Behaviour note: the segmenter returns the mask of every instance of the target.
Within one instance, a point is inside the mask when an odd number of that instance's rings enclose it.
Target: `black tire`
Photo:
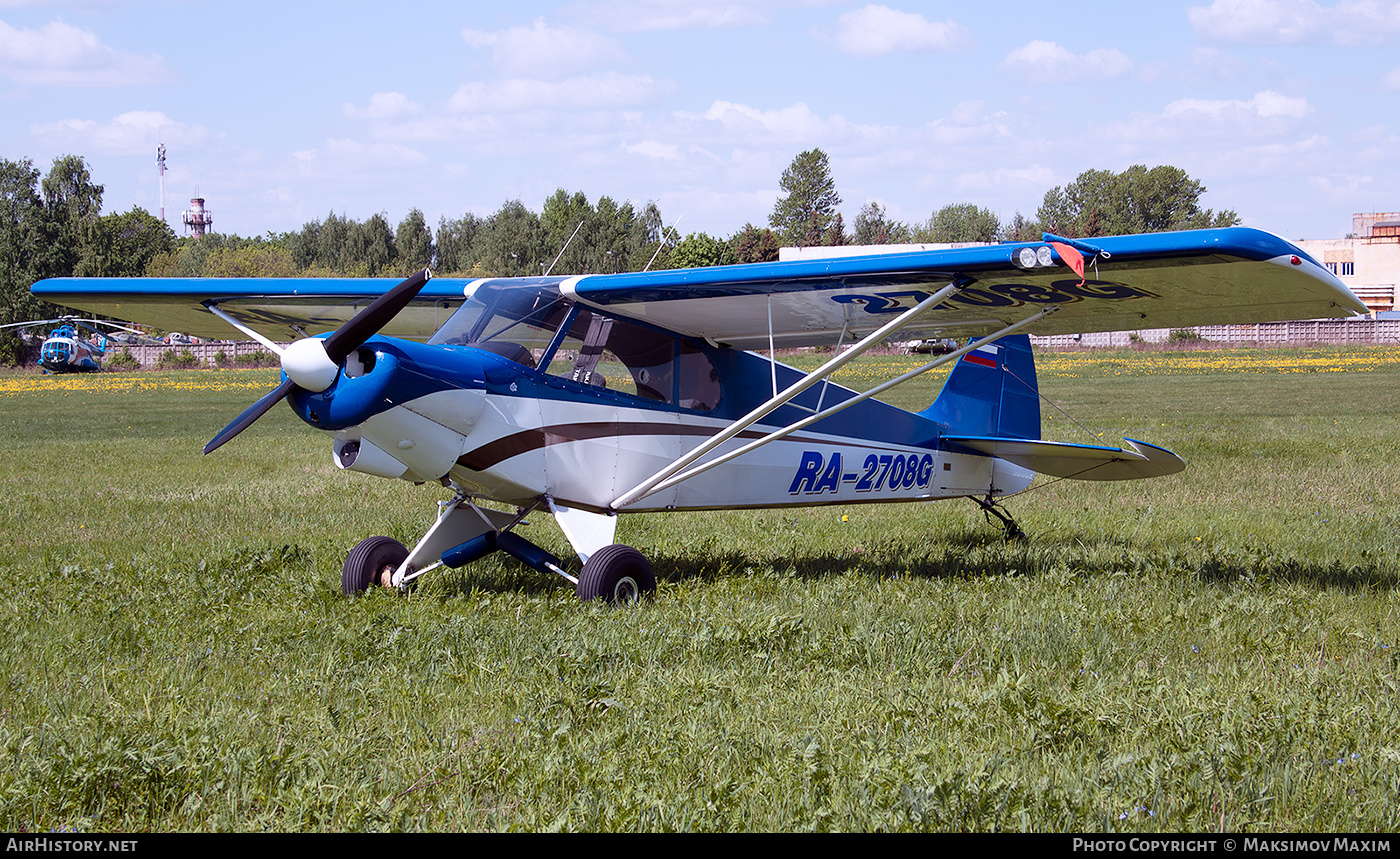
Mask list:
[[[635,602],[651,596],[655,590],[656,582],[652,566],[638,550],[622,544],[612,544],[594,553],[584,565],[577,586],[577,595],[585,603],[599,598],[613,605]]]
[[[396,569],[408,556],[408,549],[397,540],[383,536],[374,536],[361,541],[348,555],[343,568],[342,581],[343,594],[352,597],[363,592],[372,584],[377,582],[380,574],[385,568]]]

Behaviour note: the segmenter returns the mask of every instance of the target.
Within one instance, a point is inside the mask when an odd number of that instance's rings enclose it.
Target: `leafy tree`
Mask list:
[[[286,234],[284,242],[299,270],[307,269],[317,264],[319,249],[319,237],[322,224],[318,221],[309,221],[304,224],[302,230]]]
[[[204,258],[200,276],[209,277],[295,277],[299,272],[289,249],[276,244],[265,243],[216,248]]]
[[[426,224],[423,212],[417,208],[413,208],[398,226],[394,238],[394,246],[398,261],[399,273],[405,275],[412,272],[420,271],[431,264],[433,256],[433,243],[431,231]]]
[[[637,256],[647,241],[647,228],[644,220],[636,211],[630,201],[619,204],[610,197],[605,195],[599,199],[588,238],[588,272],[609,273],[631,270],[633,258]],[[656,216],[659,223],[659,209]]]
[[[628,258],[623,270],[640,271],[645,269],[660,245],[663,233],[666,229],[659,207],[654,201],[649,201],[637,217],[628,239]]]
[[[665,267],[670,269],[704,267],[730,264],[734,261],[730,247],[727,243],[703,233],[691,233],[672,247],[668,253]]]
[[[448,219],[444,216],[440,218],[437,233],[435,264],[442,273],[468,273],[474,263],[473,248],[486,223],[483,219],[470,212],[458,219]]]
[[[316,241],[316,249],[313,265],[342,273],[347,272],[352,264],[350,245],[350,233],[354,224],[343,215],[338,216],[332,211],[324,221],[320,223],[315,231]]]
[[[856,218],[851,243],[857,245],[873,245],[903,243],[910,241],[911,231],[907,225],[901,222],[890,220],[887,216],[885,207],[872,200],[862,208]]]
[[[1037,222],[1026,219],[1018,210],[1011,220],[1002,225],[1000,240],[1010,242],[1031,242],[1040,240],[1043,232],[1041,225]]]
[[[545,201],[539,219],[543,232],[544,242],[550,256],[546,266],[552,274],[574,274],[585,273],[588,269],[587,265],[590,225],[596,214],[583,192],[571,194],[560,188]]]
[[[546,233],[546,248],[551,254],[547,265],[552,274],[610,273],[629,269],[636,263],[646,245],[655,241],[654,237],[660,228],[660,213],[651,202],[640,217],[630,202],[619,203],[607,196],[601,197],[595,209],[581,191],[571,195],[560,188],[545,203],[539,220]]]
[[[309,273],[297,264],[289,241],[282,238],[245,237],[211,232],[201,238],[183,237],[175,240],[174,250],[153,254],[143,270],[147,277],[213,277],[288,276]],[[332,269],[313,269],[309,272],[321,274],[340,273]]]
[[[130,212],[102,216],[97,222],[75,271],[80,276],[135,277],[143,275],[151,261],[159,255],[171,252],[176,247],[176,237],[169,225],[139,207],[134,207]]]
[[[822,244],[826,246],[843,246],[849,244],[849,236],[845,233],[843,216],[838,212],[826,232],[824,240]]]
[[[376,213],[363,222],[352,226],[349,238],[351,253],[350,264],[345,267],[346,272],[374,276],[394,273],[392,268],[397,258],[393,231],[383,213]]]
[[[1218,213],[1199,207],[1199,198],[1207,189],[1179,168],[1164,165],[1149,169],[1142,165],[1135,165],[1121,173],[1104,170],[1086,170],[1071,184],[1048,191],[1036,216],[1047,232],[1074,237],[1111,235],[1228,226],[1241,222],[1238,214],[1228,209]]]
[[[527,208],[517,199],[506,203],[489,218],[480,238],[474,266],[479,266],[481,273],[498,276],[541,274],[548,262],[545,258],[545,236],[539,217]]]
[[[57,229],[55,273],[72,274],[87,251],[87,245],[95,239],[95,228],[100,215],[104,186],[93,184],[86,162],[80,156],[67,155],[56,158],[42,182],[42,190],[47,216]]]
[[[831,235],[831,229],[838,216],[837,209],[841,201],[831,174],[828,156],[820,148],[799,153],[783,174],[779,185],[786,195],[776,202],[768,223],[782,243],[801,247],[823,244]]]
[[[0,324],[19,322],[50,315],[51,307],[33,298],[29,291],[29,286],[38,279],[55,273],[52,251],[57,240],[38,192],[39,174],[29,159],[14,161],[0,158]]]
[[[760,229],[748,222],[744,228],[729,239],[732,260],[737,263],[747,263],[776,261],[779,257],[779,244],[773,232],[766,228]]]
[[[942,243],[969,242],[997,242],[1001,227],[999,220],[990,210],[967,203],[947,205],[933,212],[928,222],[914,230],[913,239],[917,242]]]

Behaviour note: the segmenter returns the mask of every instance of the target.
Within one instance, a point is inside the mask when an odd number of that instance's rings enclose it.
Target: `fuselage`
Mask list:
[[[331,387],[317,394],[299,390],[290,397],[294,409],[307,424],[336,434],[333,453],[339,466],[388,478],[449,483],[481,498],[525,506],[546,496],[570,507],[603,511],[617,498],[735,420],[802,376],[800,372],[756,354],[697,343],[653,345],[651,358],[628,365],[609,350],[599,362],[586,362],[587,346],[561,352],[558,340],[537,351],[504,349],[499,339],[480,345],[424,344],[377,336],[363,346]],[[623,508],[619,512],[882,502],[1016,493],[1029,485],[1034,473],[996,458],[941,449],[946,428],[935,420],[869,399]],[[855,395],[849,388],[821,383],[717,450],[715,456]]]

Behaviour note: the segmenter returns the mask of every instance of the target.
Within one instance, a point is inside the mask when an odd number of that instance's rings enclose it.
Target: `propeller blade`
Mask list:
[[[247,409],[221,431],[204,447],[203,452],[207,455],[233,438],[249,426],[289,394],[296,385],[289,379],[285,379],[278,386]]]
[[[430,271],[425,269],[406,279],[376,299],[333,333],[321,343],[326,356],[334,366],[338,366],[410,303],[431,277]],[[222,430],[204,447],[204,453],[209,454],[239,434],[289,394],[298,385],[288,376],[276,388],[256,402]],[[284,369],[286,373],[287,352],[283,352]]]
[[[327,355],[333,363],[338,365],[376,333],[410,303],[431,277],[430,271],[426,269],[411,276],[375,300],[326,339],[324,344]]]

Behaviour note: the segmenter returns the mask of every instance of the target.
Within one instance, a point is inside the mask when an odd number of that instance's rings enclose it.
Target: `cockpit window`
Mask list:
[[[428,342],[437,345],[469,345],[489,350],[531,367],[535,366],[534,358],[549,346],[571,307],[562,297],[541,291],[487,287],[477,292],[459,308]]]
[[[684,408],[706,411],[713,410],[720,401],[721,389],[716,371],[703,351],[672,335],[639,326],[624,320],[609,318],[581,308],[579,313],[562,339],[547,372],[583,384],[593,385]]]
[[[467,345],[493,352],[532,369],[545,353],[553,354],[545,373],[569,380],[688,409],[711,411],[720,403],[721,389],[717,374],[707,355],[700,349],[672,335],[579,308],[571,317],[572,302],[542,290],[501,288],[486,285],[465,302],[428,342],[438,345]]]

